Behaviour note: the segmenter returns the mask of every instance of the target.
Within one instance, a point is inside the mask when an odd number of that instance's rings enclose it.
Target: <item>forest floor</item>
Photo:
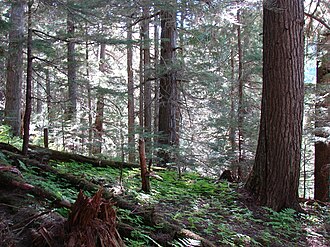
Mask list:
[[[307,201],[301,204],[306,213],[299,213],[289,209],[279,212],[275,212],[268,208],[258,206],[245,192],[241,184],[218,181],[212,178],[203,177],[196,173],[185,173],[180,179],[175,171],[160,170],[156,172],[158,178],[151,178],[151,193],[147,194],[140,191],[139,170],[126,168],[121,171],[117,168],[103,167],[95,167],[86,163],[50,161],[48,164],[60,173],[55,174],[18,159],[14,160],[8,157],[6,152],[0,150],[1,167],[9,165],[19,170],[25,183],[42,188],[73,204],[80,189],[66,178],[60,175],[69,173],[76,178],[88,181],[96,185],[101,185],[106,189],[136,206],[134,209],[117,206],[117,217],[120,226],[118,230],[122,237],[126,246],[179,246],[314,246],[330,246],[330,209],[328,204]],[[60,207],[53,202],[29,192],[28,188],[20,187],[15,187],[15,183],[7,186],[0,181],[0,247],[55,246],[60,246],[50,241],[63,233],[50,234],[50,230],[56,225],[63,225],[70,211],[64,207]],[[163,222],[188,230],[190,234],[180,234],[172,232],[174,228],[168,228]],[[83,190],[86,195],[92,196],[96,191]],[[148,214],[135,213],[142,208],[146,210]],[[0,173],[13,173],[18,171],[11,169]],[[157,224],[156,216],[161,218],[161,223]],[[119,187],[120,173],[122,176],[122,183]],[[210,242],[202,242],[205,238]]]

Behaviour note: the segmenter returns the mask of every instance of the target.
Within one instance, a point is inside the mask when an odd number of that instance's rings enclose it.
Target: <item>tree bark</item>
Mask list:
[[[42,95],[40,81],[37,81],[36,84],[37,84],[36,87],[36,99],[37,97],[36,102],[36,112],[39,114],[43,113],[42,112],[43,107],[42,100],[41,101]]]
[[[97,94],[96,113],[94,128],[94,142],[93,153],[96,154],[100,154],[102,151],[102,142],[103,142],[102,138],[103,134],[104,110],[105,103],[104,102],[104,96],[102,91],[101,93],[101,85],[99,85],[100,87],[98,90]],[[106,44],[101,44],[100,47],[100,57],[99,68],[100,72],[105,73],[106,71],[105,54],[106,56]]]
[[[140,81],[139,90],[139,113],[138,115],[139,119],[139,123],[140,133],[139,134],[142,139],[144,124],[144,88],[143,65],[143,37],[142,30],[140,34],[139,59],[140,57],[139,64],[139,83]]]
[[[325,50],[325,55],[318,61],[317,66],[317,86],[316,84],[318,98],[316,103],[315,110],[315,128],[316,126],[315,134],[316,138],[315,147],[314,182],[314,199],[322,201],[329,201],[329,190],[330,182],[329,184],[330,174],[330,151],[329,132],[325,129],[329,126],[330,118],[330,98],[329,94],[330,90],[330,52],[329,47],[330,35],[327,35],[324,41],[320,45],[320,50]]]
[[[154,133],[156,133],[158,129],[159,123],[159,77],[158,73],[159,69],[159,18],[157,14],[154,18],[154,23],[155,21],[154,28],[154,59],[155,75],[154,94],[154,112],[153,116],[154,118],[153,127]],[[158,143],[158,139],[156,134],[153,138],[153,143]]]
[[[143,71],[144,93],[144,130],[145,136],[144,136],[146,152],[148,153],[150,149],[151,143],[151,137],[150,139],[151,132],[152,113],[151,103],[152,105],[151,96],[151,79],[150,81],[151,74],[150,51],[149,25],[150,21],[149,16],[149,10],[148,4],[144,1],[143,12],[143,16],[144,20],[142,24],[143,51]]]
[[[236,145],[236,127],[235,106],[235,90],[236,86],[235,77],[235,60],[234,53],[235,51],[233,47],[231,47],[231,57],[230,61],[231,73],[231,80],[230,99],[230,121],[229,140],[231,148],[231,154],[234,158],[235,155]]]
[[[238,10],[237,15],[237,22],[238,20],[239,24],[237,27],[237,38],[238,60],[238,112],[238,150],[239,154],[238,159],[239,163],[243,161],[244,160],[243,155],[243,151],[244,137],[243,132],[244,118],[243,113],[244,115],[243,96],[243,51],[242,47],[241,26],[241,12],[242,11]]]
[[[160,88],[159,111],[159,145],[174,146],[178,144],[177,126],[177,112],[178,96],[175,64],[175,51],[176,19],[175,11],[166,9],[167,10],[161,10],[160,16],[161,20],[161,51],[160,68],[162,72],[160,79]],[[165,150],[159,154],[163,164],[170,161],[171,154]]]
[[[134,162],[135,160],[135,121],[134,110],[135,106],[134,97],[134,90],[133,69],[133,47],[131,43],[129,42],[132,42],[132,35],[133,29],[132,31],[131,21],[128,22],[127,40],[129,43],[127,46],[127,65],[128,87],[128,146],[129,150],[128,161],[130,162]]]
[[[51,89],[50,76],[49,74],[50,72],[48,67],[45,72],[46,80],[46,91],[47,97],[46,95],[47,107],[47,115],[49,124],[50,126],[53,118],[53,114],[51,100]]]
[[[298,192],[300,161],[302,134],[304,87],[303,81],[304,71],[304,55],[303,26],[304,22],[303,1],[278,0],[275,6],[264,5],[263,29],[263,84],[260,127],[258,143],[254,166],[246,185],[247,189],[254,194],[261,204],[269,207],[277,211],[287,207],[300,209],[298,202]]]
[[[25,1],[21,0],[16,0],[11,3],[10,19],[11,27],[9,34],[9,43],[7,63],[7,74],[6,91],[5,114],[5,123],[11,126],[13,134],[16,136],[20,136],[21,130],[21,106],[22,92],[23,70],[23,61],[24,29],[24,13]]]
[[[150,191],[150,184],[149,175],[147,169],[146,160],[145,143],[143,139],[139,139],[139,147],[140,165],[141,173],[142,185],[142,189],[145,193],[149,193]]]
[[[74,40],[75,32],[75,26],[73,13],[71,11],[70,6],[68,6],[67,19],[67,33],[68,37],[67,50],[67,57],[68,89],[69,99],[68,114],[68,118],[72,120],[76,117],[75,116],[77,109],[77,90],[76,71],[76,67],[75,44]],[[68,0],[68,5],[69,5],[72,4],[72,0]]]
[[[32,53],[32,8],[33,2],[29,1],[28,6],[28,29],[27,50],[27,69],[26,90],[26,96],[24,120],[24,127],[23,144],[22,151],[24,155],[26,155],[28,150],[29,139],[30,131],[30,121],[32,109],[32,77],[33,69],[32,64],[33,60]]]
[[[93,131],[93,127],[92,110],[92,95],[91,91],[90,72],[89,52],[89,41],[87,40],[85,44],[85,50],[86,67],[87,87],[87,97],[88,117],[88,145],[87,143],[88,149],[88,155],[91,156],[92,154]],[[86,36],[88,36],[88,26],[86,21],[86,25],[85,30]]]

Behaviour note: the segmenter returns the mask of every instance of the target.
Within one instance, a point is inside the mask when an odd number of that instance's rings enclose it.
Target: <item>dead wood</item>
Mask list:
[[[26,165],[30,166],[34,166],[39,168],[41,172],[50,172],[61,178],[65,179],[69,183],[74,187],[78,189],[94,192],[98,191],[101,187],[101,186],[89,181],[81,176],[76,176],[69,173],[63,173],[54,168],[50,165],[41,163],[37,160],[28,158],[18,153],[14,153],[4,150],[3,151],[4,154],[14,160],[18,159],[25,163]],[[104,198],[109,199],[113,199],[118,207],[125,209],[134,210],[139,213],[138,206],[121,197],[116,196],[108,190],[103,190],[103,194]],[[47,194],[45,192],[45,197],[49,199]],[[39,194],[42,195],[42,193]]]
[[[116,213],[113,207],[114,203],[108,200],[102,199],[102,191],[100,190],[91,198],[89,198],[80,191],[76,201],[72,206],[68,219],[64,222],[55,222],[52,224],[41,225],[38,230],[32,232],[33,242],[34,246],[38,247],[45,246],[61,246],[74,247],[78,246],[93,247],[123,247],[124,244],[117,230]]]
[[[189,230],[183,228],[177,225],[171,223],[165,220],[162,214],[155,214],[154,217],[156,224],[157,225],[161,225],[163,229],[163,231],[165,231],[171,234],[172,238],[186,238],[196,240],[200,242],[200,246],[205,247],[215,247],[217,246],[210,241]]]
[[[130,168],[139,168],[139,165],[137,164],[130,163],[117,161],[107,160],[103,160],[91,157],[84,156],[82,155],[64,152],[49,149],[40,147],[39,146],[29,145],[29,149],[33,150],[34,154],[40,157],[44,157],[44,159],[54,160],[66,162],[70,162],[72,161],[91,164],[94,166],[99,167]]]
[[[15,173],[12,173],[10,169],[3,169],[0,173],[0,186],[7,188],[19,189],[28,191],[31,194],[38,197],[43,199],[45,198],[51,201],[52,201],[54,207],[65,207],[69,208],[71,206],[69,202],[65,200],[63,200],[53,193],[51,192],[36,186],[34,186],[25,182],[23,177],[20,176]],[[16,167],[15,170],[19,170]]]
[[[114,203],[106,200],[102,198],[102,190],[100,190],[91,198],[86,197],[81,190],[76,201],[73,205],[66,224],[66,230],[68,234],[66,241],[66,247],[82,246],[91,247],[101,246],[116,247],[122,247],[124,244],[116,228],[116,213],[113,207]]]
[[[180,227],[165,220],[161,214],[156,214],[152,208],[146,208],[123,197],[119,196],[115,196],[110,192],[106,190],[102,191],[104,199],[112,199],[117,207],[130,210],[134,214],[139,215],[143,218],[146,225],[154,226],[157,225],[162,226],[161,233],[166,232],[172,240],[177,237],[194,239],[200,241],[202,247],[215,247],[215,245],[206,239],[186,229]],[[101,187],[83,178],[69,174],[62,173],[49,165],[40,163],[38,160],[23,156],[19,150],[7,144],[0,143],[0,149],[5,150],[11,150],[9,151],[2,151],[8,156],[14,159],[19,159],[27,165],[35,166],[41,169],[42,171],[51,172],[65,179],[75,187],[80,189],[84,189],[90,191],[96,191]],[[35,187],[31,192],[31,193],[48,199],[54,201],[62,201],[51,193]],[[119,224],[119,232],[125,232],[125,235],[129,235],[132,230],[133,229],[124,224]],[[76,155],[69,154],[70,160],[75,160]],[[80,162],[86,162],[90,163],[90,161],[80,159]],[[49,154],[48,149],[42,149],[48,152],[43,153],[45,155]],[[37,151],[36,154],[42,156],[42,152]],[[0,181],[6,183],[6,182],[0,176]],[[0,175],[6,173],[0,171]]]

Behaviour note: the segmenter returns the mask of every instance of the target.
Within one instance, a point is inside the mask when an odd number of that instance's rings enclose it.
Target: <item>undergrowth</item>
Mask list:
[[[305,231],[306,227],[319,227],[330,223],[330,216],[329,209],[320,207],[318,215],[300,214],[291,209],[287,209],[280,212],[276,212],[268,208],[259,208],[261,214],[257,215],[241,202],[237,191],[238,185],[223,181],[219,182],[194,172],[184,174],[179,178],[175,171],[160,171],[156,172],[162,179],[151,178],[151,192],[147,194],[141,192],[140,169],[122,169],[122,181],[123,193],[134,197],[140,204],[147,205],[162,213],[167,220],[192,231],[214,242],[219,246],[304,246],[302,235],[308,236]],[[99,167],[75,162],[60,162],[50,161],[52,166],[62,173],[70,173],[100,185],[107,189],[119,184],[120,173],[119,169]],[[65,180],[49,172],[45,172],[35,167],[26,165],[19,161],[19,168],[27,182],[51,191],[60,198],[75,202],[78,191]],[[134,228],[130,238],[124,239],[127,246],[161,246],[152,238],[150,233],[157,231],[156,227],[150,227],[145,225],[141,216],[135,215],[128,210],[117,208],[118,221],[128,224]],[[20,144],[19,140],[15,140],[7,134],[9,130],[2,126],[0,130],[0,141],[18,145]],[[178,239],[168,244],[172,246],[199,246],[193,239]],[[0,158],[3,163],[11,163],[1,151]],[[68,211],[63,209],[56,210],[65,217]],[[94,192],[84,191],[89,197]]]
[[[300,236],[303,232],[297,213],[293,209],[288,209],[281,212],[276,212],[268,208],[264,208],[264,214],[262,219],[254,216],[253,212],[239,202],[239,196],[236,191],[237,185],[226,182],[217,182],[211,178],[203,177],[196,173],[186,173],[179,179],[175,171],[166,171],[156,172],[163,180],[151,179],[151,194],[145,194],[140,189],[140,171],[136,169],[123,169],[123,185],[125,193],[135,197],[140,204],[148,205],[162,212],[165,218],[172,222],[180,225],[216,242],[220,246],[267,246],[275,243],[279,246],[283,245],[290,246],[289,241],[298,241]],[[118,184],[120,173],[118,169],[111,168],[95,167],[89,164],[57,162],[52,162],[53,167],[64,173],[70,173],[84,178],[98,184],[102,185],[106,188]],[[156,242],[151,238],[149,233],[153,232],[156,228],[145,226],[141,217],[133,214],[128,210],[118,209],[118,221],[131,225],[135,229],[132,233],[130,238],[124,238],[127,246],[157,246]],[[41,180],[37,170],[27,169],[23,174],[32,184],[40,186],[55,192],[58,196],[73,202],[78,192],[64,181],[51,174],[46,173]],[[171,243],[171,246],[185,246],[184,243],[192,240],[182,239]]]

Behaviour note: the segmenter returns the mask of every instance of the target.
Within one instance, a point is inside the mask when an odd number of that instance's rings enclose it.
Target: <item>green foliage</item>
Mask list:
[[[0,151],[0,160],[1,164],[4,164],[9,165],[10,164],[10,160]]]
[[[287,237],[288,238],[294,239],[298,238],[301,234],[301,224],[298,220],[297,217],[297,213],[295,210],[288,208],[278,212],[266,207],[264,207],[268,212],[267,217],[269,218],[269,222],[264,223],[267,226],[271,226],[274,230],[274,231],[283,235]]]
[[[265,212],[261,218],[255,217],[253,212],[240,203],[238,194],[232,184],[225,182],[216,183],[212,179],[201,176],[197,173],[184,173],[180,179],[175,171],[162,171],[156,172],[163,180],[151,178],[151,194],[145,194],[140,189],[141,183],[139,169],[123,169],[123,185],[127,194],[137,199],[140,204],[148,205],[152,208],[156,207],[163,212],[165,218],[170,219],[185,228],[217,240],[216,245],[221,246],[268,246],[274,243],[283,246],[290,246],[291,241],[298,241],[303,233],[301,221],[309,222],[308,224],[320,227],[330,219],[328,210],[320,207],[320,216],[316,217],[298,213],[291,209],[286,209],[280,212],[276,212],[268,208],[264,208]],[[20,169],[25,179],[29,183],[43,188],[53,192],[61,199],[66,199],[71,202],[75,201],[78,191],[64,179],[60,179],[52,173],[44,172],[20,162]],[[91,165],[74,162],[50,162],[53,166],[61,172],[83,177],[95,183],[112,186],[118,182],[120,172],[119,169],[95,167]],[[130,225],[134,228],[130,237],[124,239],[127,246],[160,246],[155,240],[150,237],[162,225],[151,227],[146,225],[142,216],[135,214],[129,210],[118,208],[117,215],[119,222]],[[167,244],[173,246],[199,246],[195,240],[182,238]],[[68,211],[64,208],[55,210],[62,215],[67,217]],[[0,151],[0,159],[9,161]],[[90,196],[92,191],[84,191]]]
[[[33,48],[39,52],[44,54],[48,57],[51,57],[55,56],[56,52],[56,51],[52,45],[52,41],[41,39],[36,39],[34,40],[33,41]]]
[[[18,137],[14,136],[13,135],[11,131],[11,127],[7,125],[1,125],[0,128],[0,142],[7,143],[12,145],[20,149],[22,145],[22,139]]]

